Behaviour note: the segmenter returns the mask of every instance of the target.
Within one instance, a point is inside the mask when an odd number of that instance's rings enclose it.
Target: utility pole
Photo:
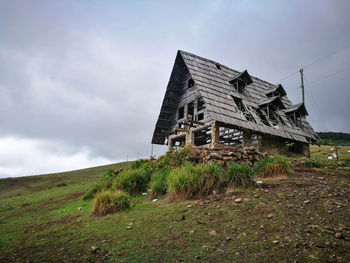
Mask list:
[[[303,68],[300,69],[301,78],[301,82],[302,96],[302,101],[305,106],[304,88],[303,73]]]

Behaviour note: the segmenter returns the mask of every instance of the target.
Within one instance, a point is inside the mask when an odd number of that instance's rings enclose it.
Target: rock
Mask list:
[[[99,247],[97,246],[91,246],[91,253],[97,253],[99,249]]]
[[[335,237],[339,239],[344,239],[344,235],[342,233],[338,232],[336,234],[335,232]]]
[[[310,200],[306,200],[302,203],[306,204],[310,203]]]
[[[237,203],[241,203],[243,201],[242,198],[236,198],[234,201]]]
[[[280,242],[277,240],[273,240],[272,243],[274,244],[278,244]]]
[[[270,214],[267,216],[270,220],[274,215],[273,214]]]
[[[227,240],[225,241],[230,241],[231,239],[230,235],[229,237],[228,235],[225,239]]]
[[[210,152],[209,159],[217,159],[221,160],[223,158],[221,154],[214,152],[212,152],[211,154]]]
[[[215,230],[213,230],[208,233],[211,235],[216,236],[217,234]]]
[[[125,228],[129,230],[133,228],[131,226],[127,226],[127,227]]]
[[[187,208],[192,208],[192,205],[187,205]]]
[[[194,234],[194,232],[196,231],[192,230],[188,233],[190,234]]]

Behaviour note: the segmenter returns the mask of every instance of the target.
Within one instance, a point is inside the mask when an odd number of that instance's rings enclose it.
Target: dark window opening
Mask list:
[[[303,153],[303,145],[300,143],[287,143],[287,149],[288,153],[292,153],[299,154]]]
[[[261,111],[263,110],[256,108],[258,109],[255,109],[257,114],[263,123],[265,125],[270,126],[270,125],[265,114]]]
[[[171,146],[170,144],[171,148],[176,147],[174,148],[183,147],[185,145],[186,141],[186,136],[184,135],[182,136],[178,136],[180,137],[173,138],[170,140],[171,144]]]
[[[178,113],[178,119],[182,119],[184,116],[184,107],[180,107],[182,108],[179,108]]]
[[[211,143],[211,127],[207,127],[205,128],[200,130],[193,133],[194,135],[194,145],[197,146],[205,145]]]
[[[235,97],[233,97],[234,101],[237,106],[238,110],[243,111],[241,112],[245,112],[246,110],[244,105],[242,101],[242,99]]]
[[[189,88],[193,87],[195,83],[193,79],[191,77],[188,81],[187,85],[188,83],[187,87],[188,85],[188,89]]]
[[[219,64],[215,64],[217,69],[221,70],[221,66]]]
[[[188,119],[195,120],[193,119],[194,117],[194,102],[190,102],[187,107],[187,116],[190,118]]]
[[[197,111],[202,111],[200,110],[204,109],[205,106],[204,101],[202,97],[200,97],[199,99],[198,97],[197,104]]]
[[[233,84],[235,88],[238,92],[243,93],[244,91],[245,86],[246,88],[246,83],[243,81],[239,79],[236,79],[233,83]]]
[[[201,113],[197,115],[197,120],[200,121],[204,119],[204,113]]]

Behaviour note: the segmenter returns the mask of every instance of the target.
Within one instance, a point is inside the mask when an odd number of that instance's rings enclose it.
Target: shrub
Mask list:
[[[170,199],[188,199],[201,197],[212,193],[214,190],[222,188],[225,182],[224,179],[224,169],[213,163],[205,165],[194,166],[189,163],[181,167],[173,169],[170,173],[167,180],[168,192]]]
[[[255,182],[254,178],[255,178],[253,170],[248,166],[246,165],[240,165],[236,163],[232,163],[228,168],[227,173],[227,181],[229,185],[237,186],[241,186],[245,187],[250,186],[255,184]]]
[[[105,216],[105,215],[114,213],[118,211],[124,210],[130,208],[130,197],[129,195],[122,191],[105,191],[98,193],[95,198],[93,215],[98,216]]]
[[[169,174],[169,170],[160,170],[151,175],[151,183],[150,185],[152,198],[153,197],[157,197],[158,196],[165,195],[167,190],[167,178]]]
[[[256,165],[255,169],[258,174],[263,177],[271,177],[281,175],[288,175],[292,173],[293,172],[291,169],[290,163],[287,158],[286,158],[282,156],[278,156],[273,158],[267,157],[266,157],[260,160]]]
[[[302,165],[308,167],[321,168],[322,166],[321,162],[318,160],[306,160],[302,162]]]
[[[187,146],[178,150],[171,149],[164,155],[155,163],[155,170],[168,169],[181,166],[184,162],[184,161],[189,160],[189,153],[191,149],[191,148]]]
[[[109,171],[102,175],[101,180],[100,178],[100,183],[103,189],[105,190],[110,189],[113,185],[115,179],[117,175],[116,171],[110,170]]]
[[[67,186],[67,184],[63,182],[64,183],[61,183],[57,184],[57,187],[63,187]]]
[[[92,186],[88,189],[83,197],[83,200],[88,200],[94,198],[95,195],[102,190],[102,186],[100,184],[96,184]]]
[[[145,163],[138,168],[129,168],[124,170],[116,177],[114,185],[117,189],[120,189],[132,195],[133,195],[146,191],[151,178],[151,168],[150,164],[146,163]]]

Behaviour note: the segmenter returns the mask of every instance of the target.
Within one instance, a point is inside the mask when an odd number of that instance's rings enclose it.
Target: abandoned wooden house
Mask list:
[[[303,103],[293,105],[287,97],[286,92],[281,84],[275,85],[250,75],[247,71],[239,72],[214,61],[183,51],[178,51],[152,139],[152,144],[167,144],[169,148],[176,146],[188,144],[199,146],[205,145],[214,146],[220,144],[245,147],[254,146],[258,151],[270,154],[296,154],[310,156],[309,145],[317,140],[318,136],[306,120],[307,111]]]

